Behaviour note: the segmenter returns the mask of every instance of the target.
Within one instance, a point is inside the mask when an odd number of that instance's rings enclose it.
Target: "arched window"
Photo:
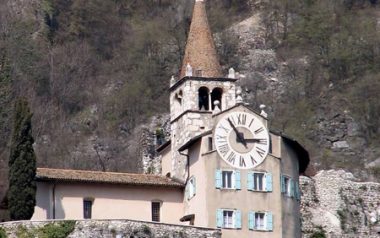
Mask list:
[[[200,87],[198,91],[198,102],[199,110],[209,110],[209,89],[206,87]]]
[[[212,109],[213,111],[215,106],[214,103],[216,100],[220,102],[219,107],[222,111],[222,98],[223,90],[220,88],[214,88],[211,94]]]

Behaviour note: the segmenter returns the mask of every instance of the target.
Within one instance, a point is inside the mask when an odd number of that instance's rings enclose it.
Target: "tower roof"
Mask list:
[[[188,64],[192,67],[193,75],[194,76],[208,77],[213,78],[222,77],[222,70],[220,65],[210,29],[207,17],[205,4],[205,0],[195,0],[195,4],[194,6],[192,20],[186,46],[184,59],[183,60],[180,76],[182,79],[186,74],[186,67]]]

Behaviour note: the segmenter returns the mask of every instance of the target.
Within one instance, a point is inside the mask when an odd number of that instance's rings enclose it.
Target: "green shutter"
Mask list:
[[[220,188],[222,187],[222,171],[220,170],[216,170],[215,175],[215,187],[219,189]]]
[[[255,218],[255,213],[251,211],[250,211],[248,215],[248,222],[249,228],[250,230],[254,230]]]
[[[235,228],[237,229],[241,229],[242,225],[241,224],[241,211],[239,210],[237,210],[233,213],[235,213]]]
[[[271,212],[268,212],[265,214],[266,218],[266,230],[268,231],[272,231],[273,229],[273,216]]]
[[[253,189],[253,172],[248,172],[247,179],[247,189],[250,191],[254,190]]]
[[[235,189],[240,190],[241,188],[241,175],[240,171],[236,170],[235,172],[234,170],[235,176]]]
[[[286,192],[285,179],[283,175],[281,175],[281,192],[284,193]]]
[[[270,173],[266,173],[266,191],[268,192],[272,192],[273,190],[273,183],[272,174]]]
[[[221,209],[217,209],[216,216],[216,224],[218,228],[222,228],[223,226],[223,210]]]

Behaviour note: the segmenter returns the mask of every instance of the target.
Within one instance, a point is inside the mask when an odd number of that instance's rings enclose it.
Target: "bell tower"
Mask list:
[[[171,176],[181,181],[185,181],[187,172],[187,159],[186,155],[178,153],[178,149],[187,143],[193,138],[204,133],[209,133],[213,126],[212,117],[216,114],[231,107],[235,106],[235,79],[233,73],[228,74],[228,77],[224,77],[218,58],[207,17],[205,0],[195,0],[192,16],[192,19],[179,79],[177,81],[173,76],[170,82],[170,105],[171,135],[172,163]]]

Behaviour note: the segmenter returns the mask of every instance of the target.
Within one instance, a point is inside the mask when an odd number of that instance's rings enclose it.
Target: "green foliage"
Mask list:
[[[325,231],[316,231],[312,233],[310,237],[311,238],[325,238],[327,237]]]
[[[62,221],[49,223],[43,226],[44,227],[32,228],[26,228],[25,226],[21,225],[17,227],[16,234],[18,238],[33,238],[37,237],[42,238],[65,238],[67,237],[74,231],[75,227],[76,221],[66,220],[68,221]]]
[[[46,224],[45,226],[38,229],[38,237],[41,238],[64,238],[68,237],[68,235],[74,231],[76,222],[74,221],[60,221],[62,222],[57,222]]]
[[[17,237],[20,238],[34,238],[36,237],[36,233],[34,229],[28,229],[24,226],[23,225],[19,225],[17,228],[16,233]]]
[[[33,148],[34,140],[32,136],[32,127],[31,123],[32,113],[31,113],[26,99],[20,98],[15,105],[15,111],[13,132],[11,144],[11,150],[9,160],[9,184],[8,201],[11,220],[26,220],[31,218],[34,212],[36,188],[35,180],[36,170],[36,159]]]
[[[8,237],[5,230],[1,227],[0,228],[0,238],[7,238]]]

